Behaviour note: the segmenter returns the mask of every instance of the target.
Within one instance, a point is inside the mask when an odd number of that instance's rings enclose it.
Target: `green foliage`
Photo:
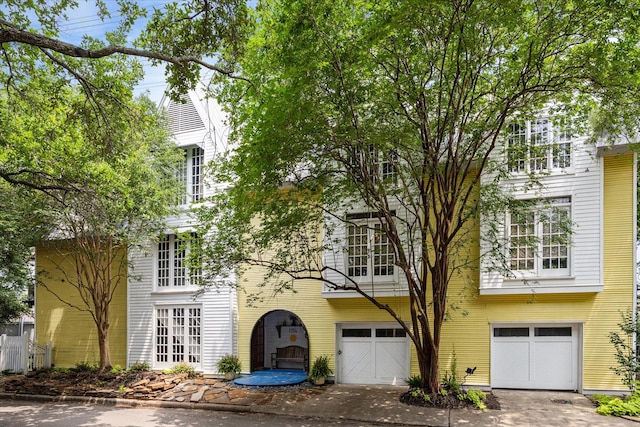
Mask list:
[[[461,384],[458,380],[457,371],[457,358],[455,348],[452,354],[451,369],[451,373],[445,371],[443,378],[443,384],[446,389],[457,394],[461,392],[462,390]]]
[[[180,154],[170,139],[164,118],[158,112],[156,107],[147,98],[133,99],[132,89],[135,79],[126,65],[115,60],[91,63],[87,71],[117,92],[118,102],[104,103],[99,108],[87,103],[79,87],[68,87],[57,81],[46,67],[33,72],[30,80],[20,82],[20,88],[7,87],[7,93],[0,97],[0,120],[5,130],[0,138],[0,194],[14,194],[11,216],[4,225],[0,213],[0,230],[23,226],[33,219],[33,228],[27,226],[29,239],[17,246],[40,246],[46,239],[59,238],[57,244],[49,243],[50,263],[66,283],[76,288],[81,297],[72,302],[62,296],[63,292],[38,284],[72,307],[91,313],[97,328],[97,338],[104,342],[109,320],[104,314],[116,287],[126,282],[129,272],[123,252],[147,243],[164,228],[164,218],[173,211],[172,206],[180,187],[173,173],[180,160]],[[109,345],[101,345],[100,368],[110,367]]]
[[[117,374],[124,372],[126,372],[126,370],[119,365],[114,365],[111,369],[110,373]]]
[[[459,394],[458,398],[462,400],[461,397],[473,403],[475,406],[483,411],[486,411],[486,406],[484,402],[486,399],[486,394],[480,390],[471,388],[460,396]]]
[[[145,361],[141,362],[139,361],[134,363],[126,370],[129,372],[146,372],[151,370],[151,369],[150,365]]]
[[[62,86],[81,85],[87,93],[86,101],[96,106],[109,99],[117,102],[120,86],[102,77],[92,75],[94,64],[109,64],[113,75],[134,75],[141,78],[141,65],[134,58],[148,58],[154,65],[167,64],[166,74],[174,96],[193,87],[204,67],[227,76],[233,73],[233,58],[240,53],[246,35],[251,28],[246,2],[237,0],[170,2],[160,7],[153,6],[145,7],[144,2],[133,0],[121,0],[114,2],[99,0],[41,2],[6,0],[0,12],[3,30],[4,53],[0,59],[0,81],[17,86],[22,82],[30,79],[38,68],[48,68]],[[64,41],[65,37],[70,37],[64,26],[68,18],[96,10],[94,18],[85,17],[91,21],[104,21],[110,30],[101,35],[96,27],[102,27],[98,22],[89,33]],[[148,17],[146,27],[134,25]],[[140,34],[133,33],[132,29],[140,29]]]
[[[191,366],[184,362],[179,362],[171,368],[163,370],[163,373],[168,374],[188,374],[188,378],[192,378],[196,376],[195,368]]]
[[[77,363],[76,363],[73,369],[74,371],[79,372],[95,372],[99,370],[99,367],[94,364],[91,364],[87,362],[79,362]]]
[[[406,379],[405,380],[406,383],[411,389],[421,387],[422,383],[422,378],[418,375],[413,375]]]
[[[618,366],[609,368],[622,378],[622,382],[633,392],[637,385],[636,376],[640,371],[640,359],[634,347],[634,338],[640,331],[640,320],[634,317],[634,312],[629,308],[625,313],[621,313],[622,320],[618,325],[622,333],[616,332],[609,332],[609,338],[615,349],[615,358]]]
[[[311,371],[310,369],[309,376],[311,379],[315,379],[323,377],[325,378],[333,374],[333,372],[330,367],[329,362],[329,356],[325,355],[320,355],[315,358],[312,364]]]
[[[626,399],[622,399],[614,397],[601,395],[595,395],[593,396],[596,400],[598,404],[597,413],[607,416],[624,416],[622,415],[636,416],[640,415],[640,393],[635,392]]]
[[[218,372],[225,374],[230,373],[237,373],[241,371],[241,362],[238,357],[238,356],[230,354],[225,354],[222,358],[218,360],[217,364],[216,364]]]
[[[424,390],[418,387],[414,388],[413,387],[410,391],[411,396],[415,398],[421,398],[427,403],[431,401],[431,398],[429,394],[424,392]]]

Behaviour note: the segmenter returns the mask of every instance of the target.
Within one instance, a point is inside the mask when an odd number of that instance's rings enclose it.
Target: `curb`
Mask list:
[[[259,412],[254,410],[248,405],[242,405],[206,403],[177,402],[173,401],[143,400],[116,398],[65,395],[61,396],[40,395],[36,395],[12,393],[0,393],[0,399],[45,402],[74,402],[99,405],[104,406],[137,408],[136,407],[195,409],[232,412]]]

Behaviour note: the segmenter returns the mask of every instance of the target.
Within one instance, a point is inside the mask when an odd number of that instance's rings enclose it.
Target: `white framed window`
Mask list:
[[[190,254],[192,245],[199,245],[200,239],[195,233],[191,233],[189,239],[185,240],[174,234],[163,235],[159,241],[157,247],[156,280],[156,284],[157,288],[163,290],[174,289],[182,289],[188,286],[197,285],[202,277],[202,267],[197,267],[189,266],[187,260]]]
[[[155,311],[156,324],[155,335],[155,364],[159,366],[166,365],[173,365],[180,362],[196,365],[201,364],[202,342],[202,331],[201,327],[202,309],[198,306],[172,306],[170,307],[157,307]]]
[[[178,168],[177,177],[184,186],[184,194],[178,199],[178,205],[186,205],[190,203],[194,203],[200,201],[203,197],[203,179],[204,151],[201,147],[188,147],[184,151],[184,157]]]
[[[347,214],[348,223],[346,230],[346,275],[359,282],[372,281],[386,281],[393,280],[396,274],[395,263],[395,251],[386,234],[383,230],[383,226],[377,214],[371,213]]]
[[[570,274],[571,197],[559,197],[537,201],[529,207],[510,214],[508,229],[509,235],[509,265],[512,271],[518,272],[527,276],[543,277],[548,276],[565,276]]]
[[[553,121],[547,118],[542,118],[520,123],[512,123],[508,126],[507,145],[507,154],[509,171],[517,173],[543,171],[558,169],[569,169],[572,165],[572,135],[569,121],[563,117],[554,117]]]

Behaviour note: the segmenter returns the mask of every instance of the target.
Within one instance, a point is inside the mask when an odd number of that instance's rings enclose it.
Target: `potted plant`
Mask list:
[[[238,357],[230,354],[227,354],[217,361],[217,368],[218,372],[225,375],[225,379],[230,380],[234,379],[237,373],[241,372],[241,363]]]
[[[325,355],[321,355],[316,357],[312,365],[311,371],[309,376],[316,385],[321,385],[325,383],[325,379],[333,373],[329,366],[329,357]]]

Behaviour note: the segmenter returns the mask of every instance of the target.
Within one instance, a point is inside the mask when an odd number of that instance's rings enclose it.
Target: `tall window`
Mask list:
[[[166,363],[171,364],[182,362],[193,364],[199,364],[201,360],[201,307],[163,307],[156,309],[156,343],[155,341],[156,362],[160,364]]]
[[[192,147],[184,150],[184,157],[182,162],[178,169],[177,174],[178,179],[183,183],[185,191],[178,201],[178,205],[185,205],[199,201],[203,198],[203,182],[202,177],[204,158],[204,150],[199,147]]]
[[[552,121],[546,118],[537,119],[524,123],[513,123],[508,126],[507,144],[508,166],[511,172],[531,172],[555,169],[565,169],[571,167],[572,136],[568,120],[562,117],[555,117]]]
[[[509,246],[510,268],[515,271],[520,271],[530,275],[539,276],[564,275],[569,274],[570,260],[569,246],[571,221],[570,216],[571,199],[567,197],[542,200],[524,211],[511,214],[509,228],[510,248]]]
[[[393,277],[395,273],[395,255],[394,250],[376,214],[365,213],[361,214],[349,214],[346,219],[356,222],[347,226],[346,234],[347,242],[347,276],[359,280],[365,280],[388,279]]]
[[[164,235],[158,243],[157,256],[157,287],[163,289],[178,288],[182,288],[188,285],[193,285],[198,283],[202,276],[202,268],[188,265],[187,258],[190,254],[192,246],[199,245],[200,238],[193,232],[188,240],[184,240],[175,235]],[[198,262],[193,263],[198,265]]]

